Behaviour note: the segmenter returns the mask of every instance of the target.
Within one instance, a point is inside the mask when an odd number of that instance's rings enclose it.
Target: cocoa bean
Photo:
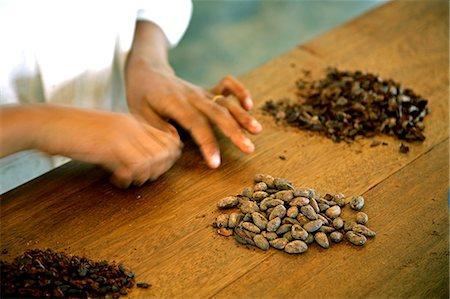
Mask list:
[[[344,224],[344,222],[341,217],[336,217],[338,218],[333,219],[333,222],[332,223],[335,229],[339,230],[339,229],[343,228]]]
[[[316,243],[317,243],[322,247],[326,249],[329,248],[329,243],[327,235],[325,233],[318,231],[320,232],[315,233],[314,240],[315,238]]]
[[[304,197],[294,197],[289,203],[289,205],[294,206],[299,206],[299,207],[307,205],[311,202],[310,201],[308,198]]]
[[[265,237],[260,234],[258,234],[253,237],[253,241],[257,247],[261,249],[262,250],[268,250],[270,246],[269,242]]]
[[[274,247],[272,248],[280,249],[280,250],[284,249],[288,242],[289,241],[285,238],[278,238],[271,241],[269,241],[270,246]]]
[[[261,213],[257,212],[253,212],[252,215],[252,219],[254,224],[261,230],[265,230],[267,226],[268,221]]]
[[[227,209],[232,208],[238,205],[239,202],[237,197],[235,196],[229,196],[220,200],[217,204],[218,209]]]
[[[233,228],[235,227],[243,220],[244,216],[243,214],[239,213],[232,213],[229,215],[228,226],[229,228]]]
[[[366,213],[362,212],[358,212],[356,215],[356,222],[359,224],[365,225],[368,221],[368,215]]]
[[[307,251],[308,247],[306,243],[300,240],[294,240],[285,245],[284,250],[286,253],[293,254],[298,254],[303,253]]]
[[[341,208],[339,206],[335,205],[327,209],[325,213],[327,216],[333,219],[334,219],[340,216],[341,212]]]
[[[291,230],[292,225],[290,224],[282,224],[284,225],[280,225],[280,226],[276,231],[277,235],[282,235]]]
[[[269,194],[267,192],[263,191],[254,191],[252,197],[252,199],[256,201],[260,201],[269,196]]]
[[[354,232],[352,231],[347,231],[346,236],[347,240],[353,244],[359,246],[361,246],[365,244],[367,240],[365,236]]]
[[[297,224],[293,224],[291,228],[291,234],[294,239],[303,240],[303,241],[307,239],[308,233],[306,230],[299,225]]]
[[[341,232],[335,231],[330,234],[330,238],[333,242],[337,243],[341,242],[343,238],[343,234]]]
[[[299,211],[297,206],[291,206],[291,207],[287,209],[286,214],[286,216],[290,218],[294,218],[295,219],[298,215]]]
[[[228,226],[228,222],[229,216],[228,214],[219,214],[216,219],[215,224],[214,226],[218,228],[226,228]]]
[[[281,219],[278,217],[269,221],[267,225],[266,230],[269,232],[274,232],[280,227],[281,223]]]
[[[361,196],[354,196],[350,202],[350,204],[351,208],[358,211],[362,209],[364,205],[364,198]]]
[[[322,225],[323,224],[321,220],[313,220],[303,225],[303,228],[307,231],[311,233],[316,231],[319,230]]]
[[[239,207],[240,210],[243,214],[252,213],[256,211],[257,212],[259,211],[259,207],[258,206],[255,202],[251,201],[247,200],[249,201],[245,201],[240,204]]]
[[[355,224],[352,228],[352,230],[356,233],[362,234],[363,235],[367,237],[372,237],[376,236],[376,235],[375,231],[372,230],[365,226],[361,224]]]
[[[308,218],[308,219],[312,220],[316,220],[318,218],[317,214],[311,205],[305,205],[307,206],[302,206],[300,210],[302,211],[300,212]]]
[[[276,206],[272,211],[269,216],[269,220],[271,220],[278,217],[281,219],[286,215],[286,209],[283,204]]]
[[[275,178],[274,181],[275,188],[276,188],[279,190],[293,190],[295,189],[293,183],[287,179],[283,178]]]

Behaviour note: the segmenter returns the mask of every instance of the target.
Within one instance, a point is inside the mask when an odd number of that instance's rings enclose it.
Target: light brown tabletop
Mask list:
[[[240,78],[250,89],[256,102],[254,114],[263,124],[265,132],[252,138],[258,150],[252,155],[243,155],[224,138],[220,139],[224,164],[217,170],[208,169],[192,141],[187,141],[183,155],[173,168],[156,181],[137,188],[121,190],[109,185],[107,173],[94,166],[72,162],[1,196],[1,248],[9,251],[0,258],[9,260],[30,248],[49,248],[94,259],[122,262],[132,268],[138,280],[152,283],[151,289],[133,289],[128,297],[189,298],[321,298],[394,297],[449,298],[449,217],[448,204],[449,170],[449,109],[449,1],[398,1],[388,3],[285,54],[270,61]],[[428,99],[431,113],[425,120],[425,142],[410,144],[410,153],[402,154],[397,151],[400,141],[392,137],[378,136],[387,146],[370,147],[372,139],[362,139],[353,144],[333,143],[330,139],[308,132],[277,126],[270,117],[263,115],[259,108],[267,100],[293,96],[296,90],[295,83],[304,68],[318,73],[328,66],[334,66],[340,69],[368,71],[398,81]],[[323,250],[315,243],[302,255],[290,255],[272,248],[268,252],[238,244],[232,237],[219,236],[211,225],[217,215],[216,202],[223,197],[240,193],[243,187],[251,185],[256,172],[290,179],[298,186],[312,187],[323,194],[341,192],[349,196],[360,194],[366,198],[365,212],[369,215],[369,225],[378,235],[361,248],[344,242]]]

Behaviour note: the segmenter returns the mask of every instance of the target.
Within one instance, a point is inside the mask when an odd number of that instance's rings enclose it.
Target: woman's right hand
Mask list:
[[[77,160],[100,165],[112,172],[111,180],[117,187],[126,188],[131,184],[141,185],[150,180],[154,180],[164,173],[173,165],[180,155],[181,151],[181,142],[176,132],[167,123],[167,130],[159,130],[142,121],[130,115],[124,114],[83,109],[70,107],[50,105],[31,105],[29,106],[1,107],[1,114],[2,130],[8,128],[1,136],[2,146],[1,155],[3,156],[16,151],[33,148],[38,149],[53,155],[62,155]],[[24,142],[16,143],[15,138],[24,138]],[[14,129],[9,130],[9,126],[14,126]]]

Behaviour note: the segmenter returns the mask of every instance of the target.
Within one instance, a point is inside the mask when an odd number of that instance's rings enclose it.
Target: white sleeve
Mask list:
[[[163,30],[171,46],[173,47],[177,45],[183,36],[188,27],[192,14],[192,4],[191,0],[171,0],[169,1],[147,0],[140,2],[140,8],[138,11],[137,20],[145,20],[154,22]]]

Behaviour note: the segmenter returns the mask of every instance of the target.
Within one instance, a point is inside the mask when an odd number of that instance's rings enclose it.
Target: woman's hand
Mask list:
[[[262,126],[246,111],[253,106],[249,93],[240,82],[229,76],[225,77],[219,84],[209,91],[196,86],[176,77],[173,73],[149,68],[141,65],[136,65],[128,74],[128,103],[132,112],[150,120],[155,117],[155,114],[165,118],[174,120],[190,133],[198,145],[205,159],[210,167],[215,168],[220,165],[220,154],[218,145],[211,125],[215,124],[242,152],[249,153],[254,152],[254,144],[245,136],[245,131],[255,134],[261,132]],[[232,97],[224,97],[231,94],[239,101],[235,101]],[[214,97],[219,93],[225,96]]]
[[[212,125],[216,125],[240,150],[246,153],[254,152],[254,145],[246,136],[245,132],[256,134],[262,130],[261,125],[248,112],[253,106],[249,91],[237,80],[231,76],[227,76],[211,89],[207,90],[192,84],[177,77],[168,63],[167,54],[167,43],[164,35],[157,25],[150,22],[138,22],[131,52],[126,65],[126,80],[128,105],[132,114],[139,115],[154,125],[170,119],[176,122],[189,132],[199,147],[205,160],[210,167],[215,168],[220,165],[220,153],[216,138],[213,132]]]
[[[178,136],[155,128],[141,121],[130,115],[59,106],[45,105],[6,107],[1,109],[2,129],[6,128],[2,133],[2,156],[21,150],[33,148],[38,149],[53,155],[58,154],[82,161],[100,165],[112,172],[112,181],[115,185],[125,188],[132,184],[141,185],[148,180],[154,180],[169,169],[179,157],[181,144]]]

